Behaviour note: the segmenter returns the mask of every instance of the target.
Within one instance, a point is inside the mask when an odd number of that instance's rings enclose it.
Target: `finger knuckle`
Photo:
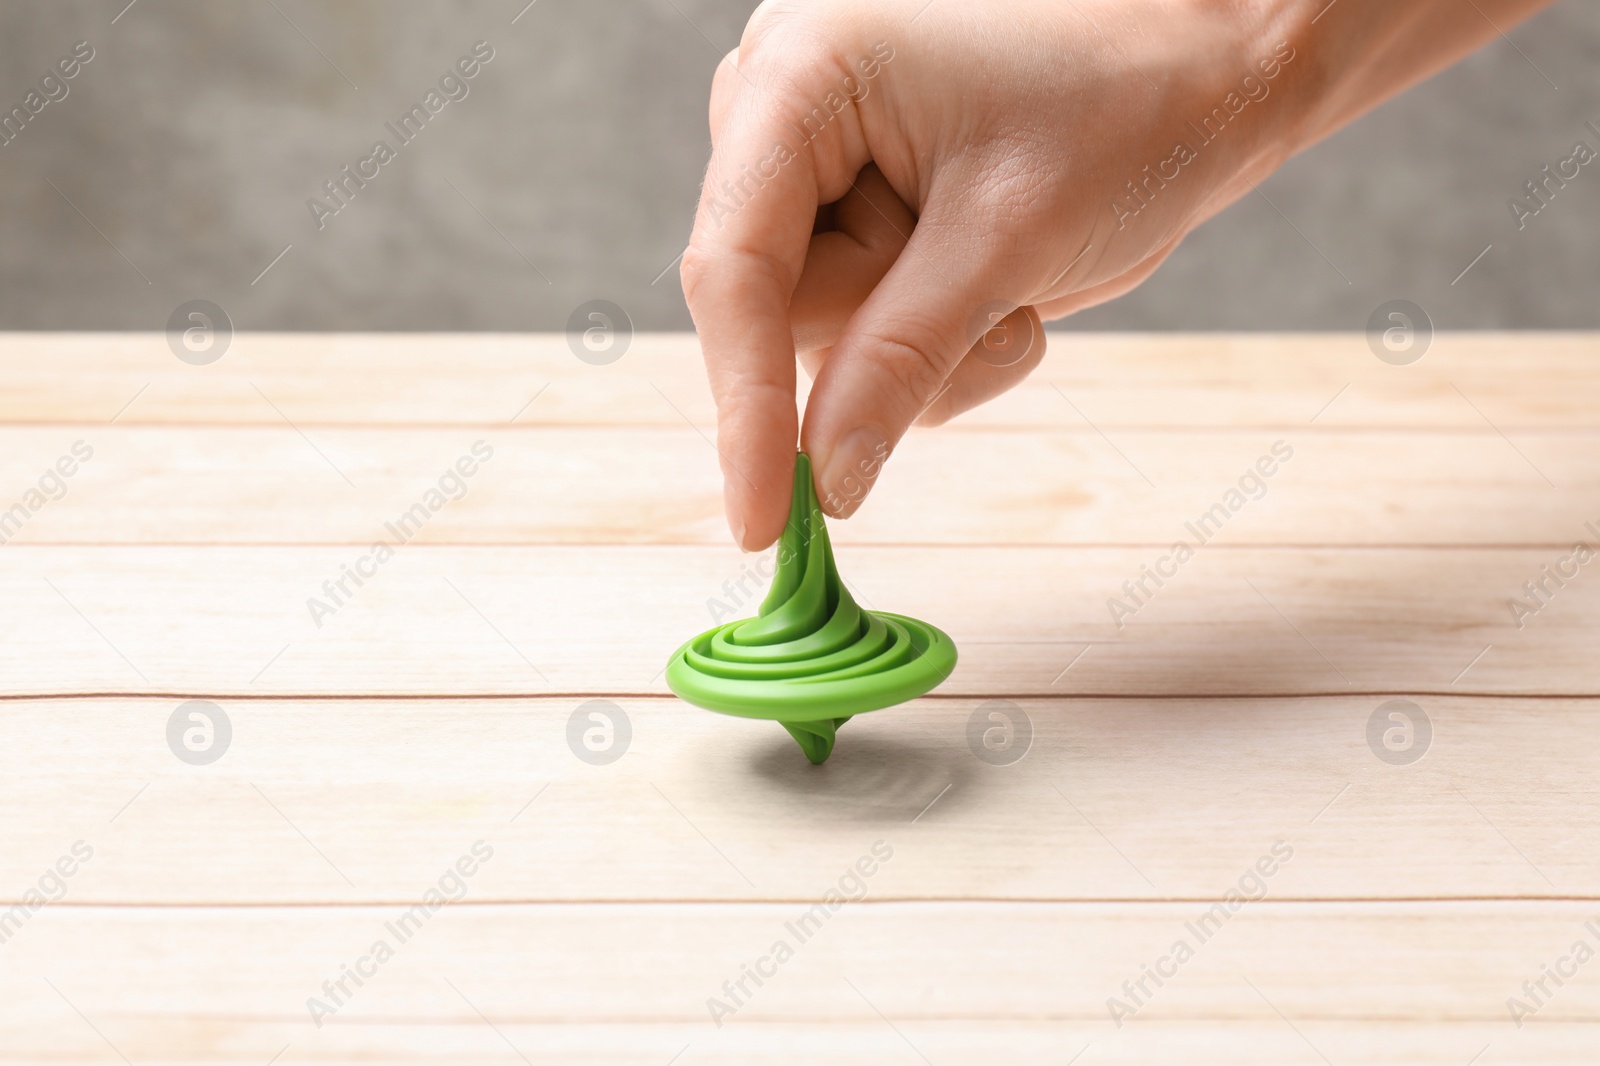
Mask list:
[[[768,92],[781,96],[794,94],[810,87],[821,72],[833,69],[835,56],[847,29],[830,12],[827,5],[810,0],[768,0],[757,9],[748,23],[739,47],[741,68]]]
[[[764,0],[755,10],[747,22],[745,31],[741,41],[741,48],[765,49],[815,19],[817,4],[803,0]]]
[[[691,243],[679,264],[679,275],[685,298],[691,309],[719,298],[756,300],[761,294],[773,291],[791,292],[797,280],[795,270],[778,254],[766,248],[738,244],[716,249]]]
[[[713,265],[711,253],[702,248],[691,246],[685,252],[679,264],[679,278],[686,301],[692,309],[703,297],[708,280],[711,276]]]
[[[946,364],[931,336],[912,331],[901,337],[891,337],[880,334],[868,336],[868,349],[884,374],[899,392],[920,403],[925,403],[932,399],[943,386],[946,376]]]

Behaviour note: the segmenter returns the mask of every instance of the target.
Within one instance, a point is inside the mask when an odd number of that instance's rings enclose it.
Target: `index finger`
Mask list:
[[[748,551],[765,547],[778,537],[788,514],[798,430],[795,402],[795,356],[788,305],[802,272],[819,201],[815,159],[792,120],[807,77],[773,76],[771,62],[757,61],[748,43],[736,57],[731,100],[718,101],[719,123],[692,236],[680,269],[684,292],[700,339],[718,414],[718,436],[729,524],[736,541]],[[807,64],[778,59],[792,70],[806,71]]]

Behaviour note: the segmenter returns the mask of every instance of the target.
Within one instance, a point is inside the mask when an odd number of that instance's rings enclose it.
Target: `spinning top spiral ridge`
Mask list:
[[[724,714],[778,720],[790,733],[812,763],[822,763],[832,751],[837,728],[854,715],[898,704],[926,693],[948,677],[958,658],[954,643],[939,628],[905,616],[861,609],[840,579],[813,483],[809,457],[797,454],[790,518],[778,544],[776,573],[756,617],[719,625],[688,641],[673,654],[665,674],[670,689],[689,703]]]

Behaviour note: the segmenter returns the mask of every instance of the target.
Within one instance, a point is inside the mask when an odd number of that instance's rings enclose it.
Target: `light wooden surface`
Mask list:
[[[1585,334],[1440,335],[1420,364],[1387,366],[1355,336],[1062,336],[1026,386],[942,430],[913,432],[860,517],[835,527],[841,569],[865,603],[940,623],[962,648],[957,673],[929,698],[850,722],[830,763],[810,768],[779,729],[687,708],[660,681],[666,655],[712,615],[760,559],[730,549],[722,523],[713,420],[693,337],[642,335],[614,366],[582,364],[559,337],[241,336],[215,365],[181,364],[159,336],[0,336],[0,513],[80,440],[94,455],[0,547],[0,937],[0,1063],[673,1062],[1427,1063],[1591,1062],[1600,1007],[1592,961],[1537,1003],[1522,987],[1600,931],[1599,561],[1583,568],[1519,629],[1506,602],[1600,526],[1600,338]],[[1121,627],[1106,606],[1279,440],[1295,455]],[[317,619],[306,606],[479,440],[494,454],[346,603]],[[319,1028],[306,1006],[479,841],[494,854]],[[168,717],[195,697],[222,706],[234,733],[220,761],[196,767],[168,749]],[[625,756],[606,766],[581,761],[567,743],[569,716],[594,698],[620,706],[633,731]],[[1368,746],[1369,718],[1397,697],[1422,707],[1433,735],[1421,760],[1397,766]],[[1033,733],[1021,761],[998,766],[974,754],[970,720],[993,700]],[[893,853],[808,940],[790,931],[875,844]],[[781,937],[799,946],[719,1027],[707,1006]],[[1119,1026],[1107,1005],[1182,938],[1198,949]],[[55,901],[6,925],[4,916],[77,841],[92,850]],[[1242,881],[1254,892],[1202,944],[1190,928]],[[1256,881],[1247,873],[1275,847],[1293,854]],[[1519,1028],[1506,1000],[1539,1007]]]

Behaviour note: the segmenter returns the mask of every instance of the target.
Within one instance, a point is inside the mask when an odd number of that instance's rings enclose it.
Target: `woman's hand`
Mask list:
[[[1496,32],[1486,19],[1448,0],[1178,0],[767,0],[716,74],[711,99],[712,156],[681,275],[716,395],[729,525],[746,550],[770,545],[786,521],[796,437],[795,355],[815,377],[800,441],[815,463],[818,494],[831,514],[845,518],[858,507],[899,439],[913,422],[939,423],[1017,384],[1044,354],[1041,322],[1113,298],[1145,279],[1192,228],[1244,193],[1294,151]],[[1501,19],[1532,10],[1541,0],[1480,0]]]

